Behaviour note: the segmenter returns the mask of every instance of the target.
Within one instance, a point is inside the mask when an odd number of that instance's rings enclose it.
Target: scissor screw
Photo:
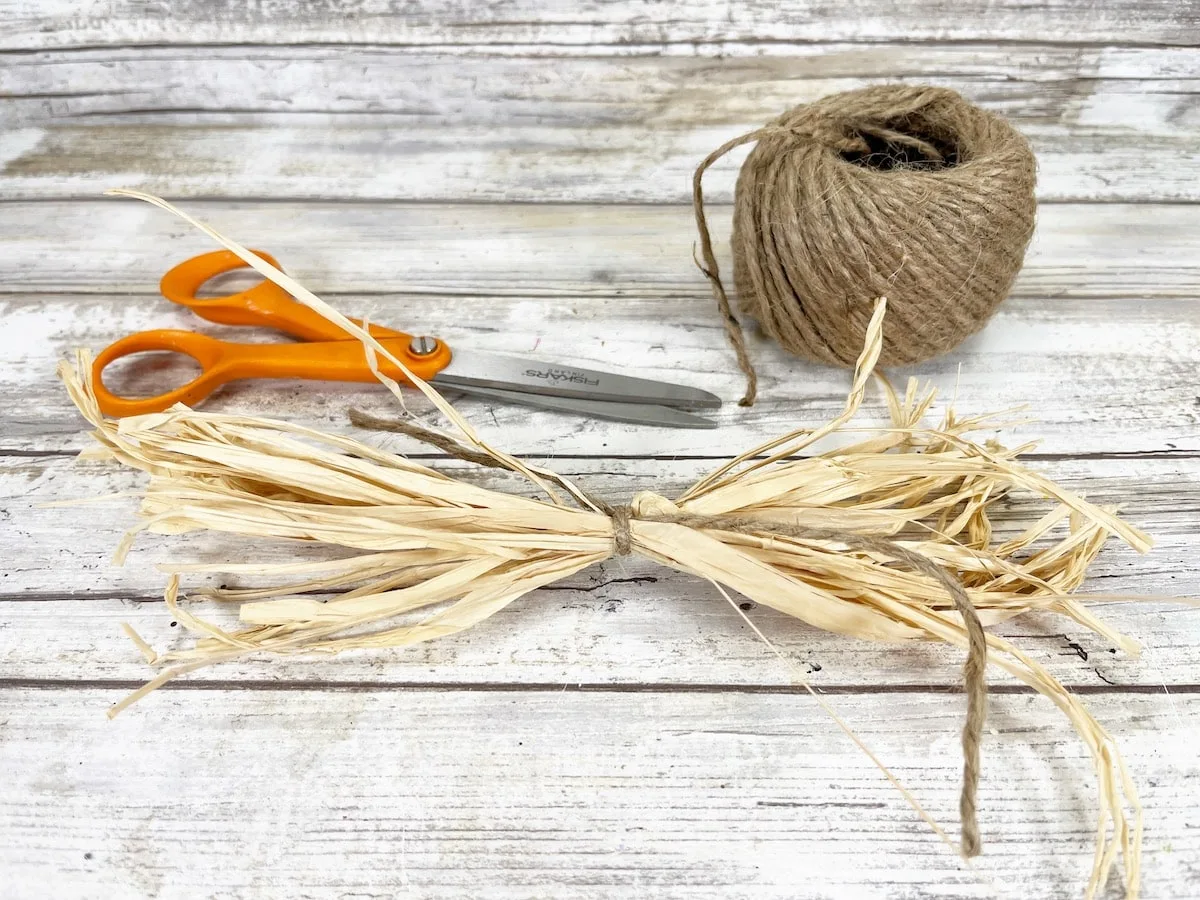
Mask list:
[[[424,356],[432,354],[437,350],[438,344],[437,339],[427,336],[418,336],[411,340],[409,349],[412,354],[418,356]]]

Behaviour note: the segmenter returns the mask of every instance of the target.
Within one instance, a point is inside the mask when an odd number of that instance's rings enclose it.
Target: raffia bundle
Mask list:
[[[159,675],[114,708],[111,715],[172,678],[204,666],[256,654],[334,653],[353,648],[401,647],[461,631],[486,619],[519,597],[617,555],[636,553],[829,631],[874,641],[933,640],[967,648],[968,720],[964,731],[963,850],[978,852],[975,803],[988,662],[1042,693],[1063,711],[1092,755],[1099,791],[1096,855],[1086,895],[1096,893],[1121,853],[1128,896],[1137,896],[1142,814],[1131,782],[1112,739],[1079,701],[1041,665],[983,627],[1035,609],[1066,615],[1132,653],[1138,646],[1094,617],[1074,592],[1111,534],[1144,552],[1151,542],[1141,531],[1017,463],[1022,450],[971,440],[970,433],[995,424],[991,416],[960,418],[949,411],[936,427],[922,424],[935,398],[911,381],[902,395],[882,379],[892,423],[872,430],[852,427],[882,348],[886,301],[875,306],[844,411],[825,426],[785,434],[730,460],[673,500],[651,492],[639,493],[626,508],[612,508],[563,477],[492,448],[427,383],[415,383],[462,432],[459,438],[407,422],[397,427],[469,460],[519,473],[544,492],[546,500],[529,499],[467,483],[356,440],[263,418],[196,411],[180,406],[162,413],[112,421],[104,419],[93,396],[87,352],[60,366],[60,375],[99,444],[89,452],[150,473],[139,524],[120,545],[119,562],[139,530],[168,534],[208,530],[262,539],[318,542],[345,550],[337,560],[283,564],[167,564],[166,601],[177,621],[199,637],[190,648],[159,654],[127,628]],[[180,576],[215,571],[265,578],[266,587],[197,592],[238,606],[239,630],[225,630],[177,603]],[[361,340],[369,360],[380,354],[404,369],[381,345],[287,275],[157,198],[124,191],[170,210],[208,233],[263,274]],[[1015,491],[1046,499],[1045,514],[1009,540],[995,540],[988,509]],[[814,443],[841,434],[846,445],[801,458]]]

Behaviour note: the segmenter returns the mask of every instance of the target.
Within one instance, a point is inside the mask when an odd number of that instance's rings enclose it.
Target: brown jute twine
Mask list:
[[[1025,139],[1004,119],[978,108],[950,89],[886,84],[838,94],[790,110],[770,124],[730,140],[707,156],[694,173],[693,188],[703,270],[709,279],[747,385],[742,405],[754,403],[757,378],[718,269],[703,206],[702,176],[712,164],[739,145],[758,142],[742,166],[736,186],[732,238],[734,280],[740,310],[789,352],[826,364],[853,367],[877,297],[888,297],[888,319],[883,338],[882,365],[914,364],[947,352],[980,329],[1007,295],[1024,258],[1035,220],[1035,158]]]
[[[820,528],[788,523],[773,523],[767,528],[762,521],[731,516],[671,515],[638,516],[630,505],[613,506],[589,494],[585,499],[612,519],[614,557],[632,555],[638,548],[630,527],[631,520],[666,522],[696,529],[831,542],[854,550],[886,556],[939,583],[950,596],[966,627],[968,638],[968,655],[963,670],[968,712],[961,737],[964,756],[963,782],[960,797],[962,851],[965,856],[977,856],[981,849],[976,802],[980,772],[980,744],[986,717],[987,691],[985,672],[987,661],[986,636],[978,615],[962,586],[929,559],[890,540],[837,529]],[[382,419],[351,408],[349,418],[355,426],[373,430],[404,434],[429,444],[459,459],[491,468],[505,468],[497,459],[464,446],[448,436],[424,427],[411,420]]]

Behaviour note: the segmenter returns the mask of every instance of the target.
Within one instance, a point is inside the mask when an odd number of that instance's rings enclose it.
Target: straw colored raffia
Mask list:
[[[966,675],[972,705],[963,742],[967,759],[962,809],[965,853],[975,849],[973,781],[977,776],[985,660],[1046,696],[1064,712],[1091,754],[1098,783],[1097,850],[1086,896],[1094,896],[1121,854],[1128,897],[1137,896],[1142,818],[1133,786],[1110,735],[1048,671],[1005,640],[977,629],[1035,609],[1066,615],[1132,653],[1138,646],[1095,618],[1075,591],[1107,538],[1114,535],[1140,551],[1151,545],[1144,533],[1017,463],[1018,450],[973,441],[970,433],[995,424],[989,416],[961,419],[948,412],[935,427],[923,423],[935,397],[911,381],[902,396],[883,382],[893,421],[887,427],[859,430],[848,425],[862,402],[881,348],[886,303],[880,300],[869,325],[844,413],[823,427],[786,434],[729,461],[675,499],[643,491],[626,507],[612,508],[551,471],[532,467],[486,445],[429,385],[417,384],[462,431],[461,439],[406,423],[402,429],[466,459],[518,472],[547,493],[548,500],[529,499],[469,484],[353,439],[266,419],[185,409],[115,421],[103,419],[92,392],[90,356],[83,351],[59,369],[71,397],[94,428],[98,454],[150,473],[140,524],[117,551],[122,559],[136,531],[176,534],[206,529],[261,539],[318,542],[345,550],[338,560],[282,564],[168,565],[167,602],[179,623],[198,637],[193,646],[160,654],[128,630],[159,675],[112,710],[113,714],[169,679],[206,665],[254,654],[333,653],[352,648],[399,647],[457,632],[478,623],[525,594],[620,553],[634,553],[737,591],[757,602],[833,632],[882,642],[924,638],[971,649]],[[181,575],[216,571],[262,577],[264,586],[196,592],[237,604],[241,628],[224,630],[177,601]],[[1047,512],[1014,538],[994,540],[988,508],[1016,491],[1045,498]],[[206,231],[297,297],[363,340],[369,359],[387,350],[298,284],[207,227]],[[798,457],[816,441],[837,434],[848,442],[834,450]]]

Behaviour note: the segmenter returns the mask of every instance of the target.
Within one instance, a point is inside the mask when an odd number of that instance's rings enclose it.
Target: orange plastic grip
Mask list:
[[[161,411],[177,403],[195,405],[226,382],[248,378],[290,378],[374,382],[362,345],[336,325],[294,299],[269,279],[245,291],[212,298],[198,298],[195,293],[212,277],[249,266],[237,255],[224,249],[194,257],[172,268],[161,280],[160,290],[167,299],[186,307],[208,321],[227,325],[271,328],[314,343],[303,345],[274,345],[231,343],[180,330],[154,330],[131,335],[110,345],[94,360],[93,385],[101,410],[107,415],[120,417]],[[201,374],[187,384],[153,397],[130,398],[114,395],[103,383],[103,369],[115,360],[138,352],[171,351],[191,356],[201,366]],[[418,377],[429,380],[451,362],[449,346],[439,340],[431,353],[419,354],[411,351],[409,334],[373,325],[368,330]],[[407,380],[398,368],[381,360],[381,371],[400,381]],[[275,258],[256,249],[254,253],[278,268]]]
[[[93,368],[93,388],[101,411],[108,416],[121,417],[160,412],[177,403],[196,405],[223,384],[241,379],[266,378],[342,381],[367,383],[377,381],[367,362],[365,349],[359,341],[351,340],[290,344],[253,344],[226,342],[191,332],[175,330],[157,330],[138,333],[115,342],[97,356]],[[201,374],[186,384],[157,396],[142,398],[121,397],[112,393],[103,383],[103,369],[118,358],[147,351],[165,351],[187,354],[201,366]],[[446,344],[438,340],[432,353],[418,354],[412,351],[409,338],[382,338],[380,343],[420,379],[429,380],[450,362],[451,354]],[[380,357],[380,371],[398,381],[407,382],[406,376],[395,366]]]
[[[188,331],[162,329],[132,334],[108,346],[95,358],[92,372],[93,390],[101,410],[107,416],[122,417],[162,411],[177,403],[195,405],[226,381],[221,376],[220,365],[224,357],[223,343]],[[166,351],[184,354],[193,358],[201,367],[201,374],[188,383],[162,394],[145,398],[128,398],[113,394],[103,382],[103,371],[107,365],[122,357],[138,353]]]
[[[243,268],[251,268],[239,257],[227,249],[199,255],[180,263],[165,274],[160,283],[160,291],[168,300],[188,308],[206,320],[225,325],[272,328],[306,341],[335,341],[353,338],[336,325],[294,299],[284,290],[269,280],[237,293],[210,298],[198,298],[195,293],[209,280],[219,275]],[[375,337],[409,338],[406,333],[373,325],[368,330]],[[251,250],[255,254],[279,269],[279,264],[271,255],[259,250]],[[361,320],[350,320],[361,326]]]

